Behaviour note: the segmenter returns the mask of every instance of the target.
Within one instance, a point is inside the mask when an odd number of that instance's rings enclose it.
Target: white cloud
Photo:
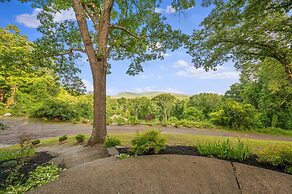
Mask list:
[[[161,75],[149,74],[141,74],[143,75],[139,75],[138,78],[145,79],[150,79],[148,78],[154,79],[152,78],[162,79],[162,76]]]
[[[112,96],[114,96],[120,93],[121,91],[115,88],[107,88],[106,91],[107,95]]]
[[[73,9],[74,8],[71,8],[67,10],[62,10],[62,11],[55,14],[54,15],[54,20],[55,22],[59,22],[67,20],[73,20],[77,19],[75,17],[75,13]]]
[[[21,14],[16,16],[16,21],[19,23],[23,24],[28,27],[33,28],[38,28],[36,27],[40,26],[40,22],[37,18],[38,13],[40,13],[41,9],[37,8],[33,10],[32,14]]]
[[[163,53],[163,55],[162,53],[163,57],[170,57],[172,55],[169,53]]]
[[[165,12],[169,14],[172,14],[176,12],[175,8],[174,8],[170,5],[166,7]]]
[[[182,77],[192,77],[202,79],[238,79],[239,77],[239,72],[229,70],[224,68],[225,67],[219,66],[217,69],[217,71],[210,71],[206,72],[203,68],[196,68],[190,64],[183,60],[178,60],[178,61],[174,63],[173,67],[176,68],[180,68],[180,70],[175,74]]]
[[[34,11],[30,14],[21,14],[16,16],[16,22],[23,24],[27,27],[32,28],[36,28],[40,26],[41,25],[39,19],[38,21],[37,16],[41,11],[41,9],[37,8],[33,10]],[[75,14],[73,9],[71,8],[67,10],[62,10],[59,12],[54,14],[54,20],[55,22],[59,22],[67,20],[75,20]]]
[[[168,5],[165,9],[157,7],[155,8],[154,12],[157,13],[161,13],[172,14],[176,12],[176,9],[170,5]]]
[[[143,88],[136,88],[134,92],[140,93],[145,92],[151,92],[155,91],[157,92],[172,93],[184,93],[176,89],[172,88],[157,89],[156,87],[152,86],[147,86]]]
[[[156,13],[162,13],[164,10],[161,8],[156,7],[154,11]]]
[[[86,88],[86,91],[89,92],[93,92],[93,83],[87,80],[82,79],[82,81],[84,84]]]
[[[179,60],[175,62],[173,66],[175,68],[183,68],[191,66],[189,64],[189,63],[184,60]]]

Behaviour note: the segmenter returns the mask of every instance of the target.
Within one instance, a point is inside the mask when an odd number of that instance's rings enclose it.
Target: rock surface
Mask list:
[[[281,173],[260,168],[216,159],[195,156],[175,155],[154,155],[150,156],[144,156],[120,160],[113,158],[107,158],[94,161],[76,166],[63,172],[58,180],[31,191],[30,193],[39,193],[43,194],[48,193],[66,193],[74,194],[99,193],[103,194],[120,193],[120,194],[137,193],[141,194],[148,193],[154,194],[157,193],[171,193],[175,194],[180,193],[222,193],[226,194],[247,193],[273,193],[282,194],[291,193],[292,189],[292,176],[287,174]]]

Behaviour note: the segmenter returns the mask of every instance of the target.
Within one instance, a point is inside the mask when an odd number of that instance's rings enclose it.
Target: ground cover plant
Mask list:
[[[228,139],[226,140],[220,141],[213,143],[203,144],[199,144],[196,146],[200,154],[219,158],[226,159],[240,160],[241,161],[248,159],[252,154],[251,150],[249,146],[243,142],[239,140],[235,143],[230,143],[232,142]]]
[[[292,146],[286,145],[270,145],[258,153],[258,159],[259,161],[264,163],[268,163],[274,166],[279,166],[284,168],[286,172],[291,173],[292,175]]]
[[[1,193],[24,193],[32,189],[55,180],[58,179],[60,169],[56,166],[52,164],[49,165],[39,166],[35,169],[36,170],[30,172],[28,179],[24,179],[24,175],[17,172],[17,171],[13,172],[10,175],[6,180],[2,186],[3,188],[0,192]]]

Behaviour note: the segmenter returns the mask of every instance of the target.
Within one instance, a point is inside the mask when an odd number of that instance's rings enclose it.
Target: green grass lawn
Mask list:
[[[205,135],[183,134],[163,134],[164,137],[166,137],[168,145],[176,145],[195,146],[202,143],[210,143],[228,139],[232,142],[238,141],[238,138],[231,137],[211,136]],[[270,145],[275,145],[284,144],[292,147],[292,142],[286,141],[263,140],[240,138],[240,140],[248,144],[251,148],[253,153],[256,154],[257,152]],[[113,134],[109,134],[109,136],[119,138],[123,146],[131,146],[131,141],[136,135],[136,133],[115,133]],[[41,139],[41,146],[50,146],[59,144],[58,137],[54,138]],[[0,155],[7,153],[6,150],[18,150],[19,146],[15,145],[9,147],[0,149]],[[65,144],[68,145],[73,145],[77,143],[75,136],[68,136],[68,139]],[[88,139],[90,135],[85,135],[85,143]]]

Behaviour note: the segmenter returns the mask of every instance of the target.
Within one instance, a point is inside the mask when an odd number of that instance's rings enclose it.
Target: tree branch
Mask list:
[[[142,35],[142,37],[135,34],[126,28],[122,26],[116,25],[111,25],[110,27],[112,28],[121,30],[125,32],[131,36],[137,39],[142,39],[143,37]]]
[[[62,51],[64,52],[58,53],[51,53],[43,55],[37,58],[40,59],[51,57],[63,56],[65,55],[72,54],[74,52],[80,52],[85,53],[85,50],[80,48],[71,48],[67,50]]]

